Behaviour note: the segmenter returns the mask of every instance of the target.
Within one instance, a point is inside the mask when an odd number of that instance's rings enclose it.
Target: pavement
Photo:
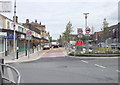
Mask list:
[[[42,50],[38,51],[29,55],[29,57],[27,56],[22,56],[17,59],[13,59],[13,57],[12,56],[8,56],[4,57],[4,63],[9,63],[22,62],[33,61],[41,58],[42,55],[49,51],[50,50]]]
[[[22,56],[17,59],[13,59],[13,57],[12,56],[8,56],[4,57],[4,62],[5,64],[10,63],[14,63],[18,62],[16,63],[23,62],[27,62],[37,60],[41,58],[42,56],[43,58],[43,54],[44,55],[51,50],[42,50],[38,51],[34,53],[30,54],[29,58],[28,56],[25,56],[21,53],[23,56]],[[67,54],[64,48],[59,48],[59,49],[63,50],[64,54],[67,55]],[[52,49],[52,48],[51,47],[51,49]],[[19,54],[19,56],[20,56],[20,55]]]

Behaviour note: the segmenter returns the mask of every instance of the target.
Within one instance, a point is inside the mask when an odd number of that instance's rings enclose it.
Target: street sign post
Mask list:
[[[31,40],[32,38],[32,31],[30,30],[29,29],[26,33],[26,40]]]
[[[83,32],[82,28],[78,28],[77,30],[78,38],[79,38],[77,42],[76,40],[76,52],[77,50],[81,51],[82,49],[83,41],[81,41],[82,35],[83,37]]]
[[[87,42],[86,40],[87,46],[87,53],[89,50],[89,41],[88,43],[89,39],[90,34],[88,34],[92,31],[91,30],[89,27],[86,27],[85,32],[86,30]]]
[[[78,28],[77,30],[78,38],[82,38],[83,31],[82,28]]]
[[[28,58],[29,58],[30,46],[30,41],[32,38],[32,31],[30,30],[29,29],[26,33],[26,40],[28,40],[28,47],[27,45],[28,49]]]

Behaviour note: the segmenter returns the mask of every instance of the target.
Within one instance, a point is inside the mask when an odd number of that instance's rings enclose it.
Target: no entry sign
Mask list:
[[[86,33],[90,33],[91,29],[88,27],[85,29]]]
[[[78,34],[83,34],[83,30],[80,28],[78,28],[77,31]]]

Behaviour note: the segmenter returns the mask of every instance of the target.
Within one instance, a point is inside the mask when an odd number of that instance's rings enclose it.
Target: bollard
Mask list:
[[[18,51],[17,49],[16,59],[18,59]]]
[[[5,56],[7,56],[7,51],[5,51]]]
[[[25,50],[25,56],[27,56],[27,50]]]

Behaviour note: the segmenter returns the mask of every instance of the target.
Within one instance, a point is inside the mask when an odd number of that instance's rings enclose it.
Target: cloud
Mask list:
[[[120,0],[16,0],[19,2],[118,2]]]
[[[106,1],[100,0],[83,0],[85,1],[77,0],[64,0],[66,1],[60,0],[40,0],[17,0],[17,14],[19,17],[19,22],[25,22],[25,19],[30,19],[30,21],[34,21],[36,18],[38,21],[39,22],[40,21],[46,25],[47,29],[54,38],[57,39],[58,35],[59,36],[63,31],[64,33],[65,27],[70,20],[73,25],[74,33],[76,33],[77,28],[85,28],[85,19],[83,14],[84,12],[88,12],[90,13],[88,16],[88,24],[91,28],[93,26],[95,29],[95,31],[99,31],[101,29],[103,20],[105,18],[107,18],[109,25],[117,23],[117,7],[118,9],[117,3],[118,5],[117,0],[104,0]],[[13,13],[9,14],[4,14],[11,18],[13,15]]]

